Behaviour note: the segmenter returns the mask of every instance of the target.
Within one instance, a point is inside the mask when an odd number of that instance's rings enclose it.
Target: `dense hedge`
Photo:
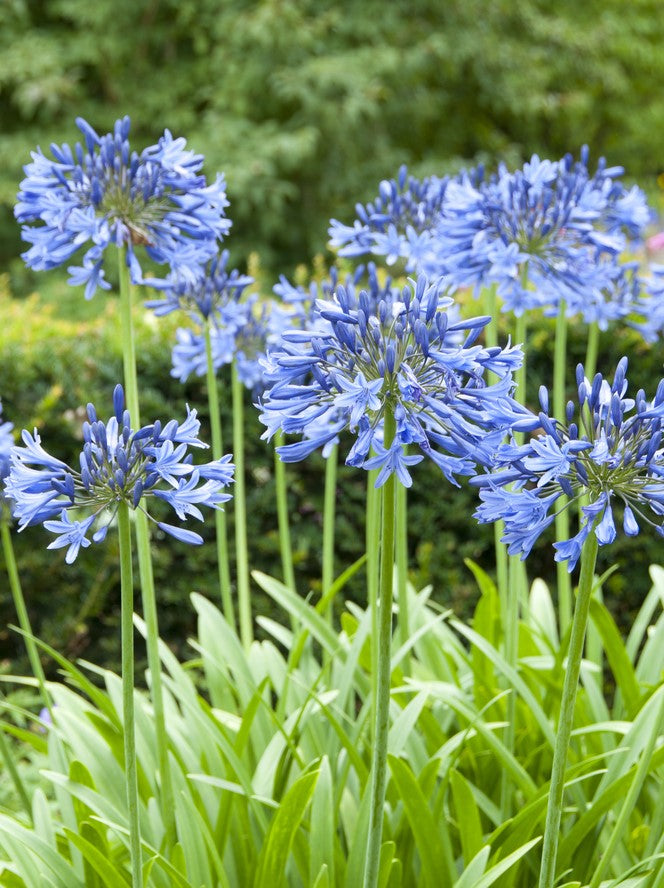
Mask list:
[[[14,0],[0,4],[0,261],[18,255],[18,234],[10,213],[23,165],[36,145],[76,140],[75,116],[82,116],[104,132],[124,113],[132,117],[132,144],[139,149],[155,141],[166,126],[206,156],[209,175],[223,169],[227,176],[237,262],[256,249],[270,269],[284,273],[324,248],[329,217],[351,220],[354,202],[370,200],[380,179],[392,177],[404,162],[418,175],[447,173],[463,164],[501,159],[513,166],[535,151],[554,158],[589,143],[593,159],[602,153],[648,187],[662,167],[661,134],[664,129],[664,55],[661,51],[661,3],[657,0],[561,0],[553,4],[544,0],[413,0],[387,3],[381,0],[149,0]]]
[[[18,427],[38,427],[48,450],[68,461],[76,458],[85,403],[93,400],[102,415],[111,410],[111,390],[121,376],[118,321],[112,295],[98,317],[85,321],[66,321],[54,315],[53,307],[36,295],[20,300],[10,298],[6,277],[0,277],[0,372],[4,416]],[[117,665],[119,642],[119,585],[116,536],[110,533],[105,544],[82,551],[73,566],[65,565],[62,551],[46,551],[51,535],[34,527],[14,536],[22,581],[36,633],[71,657],[86,656],[100,664]],[[493,533],[491,527],[479,527],[472,517],[477,494],[466,487],[453,489],[430,462],[423,462],[413,471],[414,485],[409,493],[408,532],[412,580],[418,588],[431,581],[436,599],[466,615],[477,597],[475,583],[462,560],[469,557],[491,572],[493,565]],[[155,537],[154,554],[161,632],[178,653],[186,654],[186,639],[193,630],[193,612],[184,604],[193,589],[217,599],[215,545],[194,548]],[[207,426],[205,383],[195,380],[183,387],[170,376],[170,347],[176,322],[172,317],[158,321],[137,305],[138,367],[143,420],[183,415],[185,401],[198,409],[206,430]],[[249,533],[251,566],[280,577],[272,447],[261,440],[257,411],[248,406],[246,420]],[[303,463],[287,466],[289,504],[299,592],[319,591],[324,460],[315,455]],[[633,541],[623,537],[599,554],[601,571],[614,562],[624,565],[608,581],[603,592],[619,620],[627,622],[648,588],[647,565],[662,561],[660,539],[645,532]],[[337,569],[345,568],[363,553],[366,473],[341,466],[338,481]],[[598,366],[609,375],[620,354],[630,355],[629,383],[651,394],[662,373],[662,350],[647,349],[636,335],[626,330],[603,335]],[[553,323],[539,319],[529,336],[529,391],[534,395],[540,382],[550,383],[553,343]],[[530,575],[555,579],[551,547],[541,543],[528,561]],[[0,658],[20,660],[13,668],[25,668],[21,642],[5,628],[0,633]],[[584,357],[584,330],[570,332],[570,383],[573,365]],[[8,595],[0,600],[0,627],[16,621]],[[364,574],[360,570],[346,592],[361,601],[364,595]],[[229,451],[230,429],[229,398],[224,398],[222,420]],[[255,588],[255,613],[270,613],[268,600]],[[209,521],[203,532],[209,539],[213,523]],[[228,390],[228,379],[222,376],[222,391]],[[232,534],[232,508],[228,511]]]

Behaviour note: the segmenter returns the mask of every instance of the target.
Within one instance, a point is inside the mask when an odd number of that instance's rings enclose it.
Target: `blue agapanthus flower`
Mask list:
[[[305,330],[313,336],[319,333],[326,335],[329,331],[329,321],[322,317],[318,305],[334,298],[335,292],[340,283],[338,269],[332,265],[327,277],[318,282],[312,282],[307,289],[291,284],[283,275],[273,291],[291,312],[285,316],[288,321],[283,330]],[[346,275],[343,284],[346,293],[353,300],[361,290],[365,290],[368,303],[376,308],[383,300],[390,306],[397,304],[402,298],[401,287],[395,287],[389,274],[380,279],[375,262],[357,265],[354,270]],[[327,427],[337,427],[344,418],[333,411],[328,411],[317,419],[309,423],[302,434],[309,439],[325,437]],[[327,458],[339,441],[336,433],[323,444],[322,455]],[[448,321],[458,321],[459,314],[457,305],[449,305]],[[269,352],[265,364],[269,376],[276,368],[271,364]],[[275,429],[279,427],[279,417],[270,418]],[[275,346],[278,351],[282,344],[279,338]],[[349,404],[353,397],[352,393],[348,397]],[[303,377],[301,382],[306,383],[307,379]],[[344,405],[340,402],[342,410]]]
[[[486,474],[476,476],[469,483],[478,486],[481,500],[476,516],[482,523],[503,520],[509,553],[526,557],[539,537],[554,521],[557,505],[564,494],[568,499],[563,507],[582,501],[583,519],[578,533],[568,540],[555,542],[555,561],[567,561],[570,572],[578,562],[585,539],[594,531],[600,546],[607,545],[616,539],[617,532],[613,509],[617,501],[622,507],[622,525],[626,535],[637,535],[642,524],[651,525],[660,535],[664,535],[664,449],[662,445],[662,419],[664,415],[664,379],[659,385],[654,399],[649,402],[641,389],[634,400],[627,397],[627,358],[621,358],[611,385],[598,373],[591,383],[584,375],[583,365],[577,367],[578,407],[571,401],[567,404],[566,425],[548,416],[548,395],[544,387],[540,391],[540,434],[523,444],[504,444],[497,449],[492,469]]]
[[[625,247],[628,239],[640,237],[651,216],[644,194],[638,189],[626,190],[617,179],[623,168],[607,168],[602,160],[593,176],[587,168],[588,153],[585,148],[578,163],[569,154],[558,161],[541,160],[535,155],[520,170],[510,172],[502,166],[488,181],[477,184],[468,176],[448,184],[444,211],[438,219],[434,233],[441,265],[454,285],[479,287],[495,283],[505,309],[519,314],[528,309],[541,307],[556,313],[561,300],[565,300],[569,315],[583,313],[586,300],[606,301],[610,281],[618,276],[616,258]]]
[[[22,432],[23,445],[12,448],[10,471],[5,483],[5,492],[12,502],[12,510],[21,530],[30,525],[41,524],[57,536],[48,548],[67,547],[66,562],[73,563],[81,547],[90,546],[88,535],[94,529],[91,541],[102,542],[120,502],[143,511],[143,498],[154,497],[167,503],[182,521],[191,515],[203,521],[200,505],[216,509],[231,496],[223,491],[234,480],[230,454],[216,461],[194,465],[189,449],[207,447],[198,437],[200,425],[194,410],[188,410],[185,422],[170,421],[163,426],[159,421],[136,430],[132,429],[122,387],[118,385],[113,394],[114,414],[106,423],[99,420],[94,405],[88,404],[88,421],[83,424],[83,449],[80,455],[80,469],[74,469],[42,449],[39,433]],[[159,521],[156,526],[184,543],[200,544],[204,541],[197,533]]]
[[[149,258],[185,279],[217,254],[219,242],[232,225],[223,213],[228,204],[222,175],[209,185],[201,172],[203,157],[187,149],[185,140],[165,131],[158,143],[143,150],[140,155],[129,147],[130,120],[126,116],[116,122],[112,133],[101,136],[81,117],[76,121],[84,139],[84,145],[51,145],[52,159],[44,155],[40,149],[32,153],[32,162],[26,165],[15,209],[16,219],[23,224],[22,236],[31,246],[22,256],[29,267],[38,271],[58,267],[84,249],[80,265],[68,267],[71,284],[85,286],[85,298],[91,298],[98,288],[110,289],[104,273],[105,251],[110,244],[125,247],[132,280],[140,284],[144,279],[135,248],[143,246]],[[151,286],[162,286],[162,281],[150,278]]]
[[[422,277],[404,290],[383,292],[377,301],[369,290],[354,291],[339,285],[329,299],[315,301],[318,322],[310,329],[292,329],[283,333],[281,344],[270,351],[267,361],[267,389],[261,401],[263,423],[268,427],[263,437],[270,437],[278,430],[303,436],[303,440],[276,448],[283,461],[298,461],[326,445],[346,428],[357,436],[346,460],[349,465],[380,469],[378,482],[382,484],[393,472],[406,487],[411,483],[408,467],[428,456],[454,484],[458,475],[473,475],[477,461],[488,461],[508,425],[525,420],[530,428],[533,419],[512,398],[512,372],[523,360],[519,347],[485,348],[473,344],[489,318],[451,322],[446,311],[452,303]],[[384,439],[384,421],[387,410],[395,417],[396,435],[388,447]],[[484,377],[488,370],[499,378],[490,384]],[[407,453],[409,445],[420,452]]]
[[[408,174],[407,166],[403,165],[395,179],[381,181],[376,199],[365,205],[356,204],[357,217],[352,227],[332,219],[329,229],[330,243],[342,257],[355,257],[373,254],[386,257],[386,264],[392,265],[403,258],[407,271],[416,271],[432,276],[441,273],[433,241],[432,231],[443,209],[449,177],[430,176],[420,180]]]
[[[253,277],[241,273],[236,269],[227,269],[229,252],[225,249],[217,256],[195,277],[189,275],[185,278],[174,274],[166,281],[159,298],[150,300],[145,303],[146,307],[152,309],[157,316],[163,316],[177,310],[185,312],[197,323],[211,319],[220,321],[224,326],[232,325],[236,307],[244,292],[254,281]]]
[[[278,339],[282,330],[288,323],[290,312],[286,312],[273,300],[261,300],[254,294],[240,302],[233,298],[215,309],[209,318],[209,331],[213,366],[215,371],[234,361],[239,379],[246,387],[254,392],[262,388],[263,374],[263,362],[270,344]],[[204,330],[198,325],[193,328],[179,328],[176,332],[176,343],[172,351],[172,366],[171,375],[184,383],[192,375],[204,376],[207,369],[207,354]]]
[[[578,162],[569,155],[554,162],[534,156],[519,170],[510,173],[502,164],[494,175],[486,179],[481,166],[451,178],[415,180],[402,167],[396,180],[381,183],[378,197],[369,204],[356,206],[357,217],[352,227],[333,220],[329,231],[332,246],[343,256],[382,255],[389,266],[401,260],[407,270],[433,277],[444,276],[449,288],[496,286],[505,309],[518,314],[537,307],[555,314],[562,298],[569,316],[581,314],[586,322],[596,321],[603,327],[612,319],[626,317],[635,291],[616,258],[629,240],[640,238],[652,215],[643,192],[636,187],[627,190],[618,179],[623,168],[608,168],[602,159],[593,175],[588,170],[588,151],[585,147]]]

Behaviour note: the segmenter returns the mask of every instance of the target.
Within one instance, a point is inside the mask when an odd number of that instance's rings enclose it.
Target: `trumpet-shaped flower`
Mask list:
[[[98,288],[110,289],[104,273],[105,252],[111,244],[126,248],[129,271],[135,284],[144,280],[135,249],[142,245],[151,260],[168,268],[177,278],[188,280],[196,276],[196,270],[217,254],[218,243],[228,231],[231,223],[223,213],[228,204],[222,175],[209,185],[201,172],[203,157],[187,149],[185,140],[165,131],[157,144],[144,149],[140,155],[129,148],[129,117],[116,121],[113,132],[100,137],[88,123],[79,117],[76,123],[83,136],[84,145],[51,145],[51,159],[38,148],[26,166],[15,209],[16,219],[23,224],[22,237],[32,246],[22,255],[28,267],[41,271],[59,266],[84,249],[80,265],[68,267],[72,284],[85,286],[85,298],[90,299]],[[162,280],[150,279],[151,286],[166,286]]]
[[[600,546],[612,544],[617,534],[613,507],[617,501],[623,508],[623,529],[627,535],[637,535],[641,524],[651,524],[660,535],[664,535],[664,452],[662,445],[662,421],[664,417],[664,379],[659,385],[654,399],[649,402],[641,389],[633,400],[627,397],[627,358],[621,358],[611,385],[598,373],[592,382],[585,378],[582,364],[577,367],[578,407],[571,401],[567,404],[566,425],[548,416],[548,396],[545,389],[540,390],[541,411],[538,418],[543,432],[524,444],[503,444],[497,449],[492,470],[471,479],[470,483],[480,488],[481,503],[475,515],[482,522],[504,521],[506,542],[510,553],[526,557],[539,537],[554,521],[556,505],[563,495],[569,498],[564,507],[581,499],[582,523],[576,536],[555,542],[556,561],[567,561],[570,572],[577,563],[584,542],[593,531]]]
[[[10,470],[5,482],[5,491],[21,529],[40,523],[57,537],[48,548],[67,547],[66,562],[74,561],[81,547],[90,546],[88,534],[97,526],[92,536],[92,542],[102,542],[120,502],[141,511],[143,498],[156,497],[168,503],[183,521],[190,514],[202,521],[198,504],[217,509],[231,496],[223,491],[233,480],[231,456],[196,466],[188,448],[207,446],[197,438],[200,426],[195,410],[189,411],[183,424],[173,420],[163,425],[158,421],[138,430],[132,430],[121,385],[114,390],[114,415],[105,423],[99,420],[94,405],[88,405],[88,420],[82,428],[84,442],[77,470],[50,455],[42,448],[39,433],[22,432],[23,445],[12,448]],[[184,542],[198,544],[204,542],[197,533],[157,521],[162,530]]]
[[[315,300],[316,322],[308,329],[293,329],[283,332],[281,343],[269,352],[266,378],[269,384],[261,403],[268,439],[279,427],[286,433],[302,434],[306,440],[276,448],[283,461],[297,461],[333,440],[345,426],[357,435],[346,462],[364,468],[380,467],[379,484],[394,472],[403,484],[410,482],[406,468],[425,456],[431,457],[454,484],[457,476],[473,474],[476,460],[488,457],[510,424],[533,428],[533,417],[512,399],[512,371],[520,365],[522,357],[519,347],[483,348],[474,342],[489,318],[451,322],[447,312],[452,300],[441,295],[439,285],[429,286],[423,277],[402,291],[372,292],[338,286],[330,298]],[[383,423],[388,410],[395,419],[397,437],[386,446]],[[422,454],[406,455],[405,446],[418,447]],[[499,378],[490,383],[484,377],[488,370]]]

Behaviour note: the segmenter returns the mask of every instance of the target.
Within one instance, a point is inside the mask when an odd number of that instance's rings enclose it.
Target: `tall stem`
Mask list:
[[[166,731],[161,676],[161,664],[159,654],[159,635],[157,611],[147,514],[140,510],[135,511],[135,528],[144,621],[146,625],[146,647],[151,680],[151,693],[153,705],[161,790],[161,810],[168,842],[175,838],[175,808],[168,749],[168,739]],[[140,416],[132,312],[132,290],[124,250],[119,248],[120,313],[122,334],[125,392],[132,425],[136,429],[140,428]]]
[[[231,587],[228,547],[228,538],[225,512],[218,508],[215,512],[215,527],[218,573],[221,599],[224,616],[231,627],[235,628],[235,618]],[[211,445],[213,460],[220,460],[223,455],[223,442],[218,385],[213,360],[209,318],[204,327],[206,351],[206,374],[211,436]]]
[[[494,526],[494,544],[496,563],[496,576],[499,595],[505,596],[508,582],[508,567],[507,548],[501,541],[504,531],[504,521],[495,521]],[[485,312],[491,319],[485,328],[485,340],[487,347],[496,347],[498,340],[498,321],[496,291],[497,285],[493,284],[483,290]]]
[[[518,661],[518,633],[519,595],[522,578],[521,561],[514,556],[510,556],[509,563],[507,594],[504,606],[505,620],[504,631],[505,659],[512,668],[516,669]],[[506,726],[504,734],[504,745],[511,753],[514,749],[516,738],[516,694],[513,689],[507,699],[507,707]],[[512,814],[512,800],[513,784],[507,772],[503,770],[501,786],[501,812],[503,821],[507,821]]]
[[[561,298],[556,322],[554,349],[553,410],[554,417],[561,423],[565,422],[566,363],[567,321],[565,300]],[[560,632],[562,637],[570,623],[572,610],[572,592],[570,576],[564,562],[557,562],[557,580]],[[565,507],[568,499],[563,494],[558,502],[555,520],[556,540],[566,540],[570,538],[569,513]]]
[[[561,709],[556,737],[545,827],[539,888],[550,888],[555,882],[555,872],[563,801],[565,773],[569,743],[573,724],[574,709],[588,617],[598,546],[596,535],[592,530],[582,550],[580,579],[574,613],[561,702]]]
[[[247,533],[245,474],[244,463],[244,387],[238,376],[236,364],[232,363],[233,442],[234,463],[235,463],[233,504],[235,517],[236,565],[240,636],[244,648],[248,651],[253,640],[253,629],[250,596]]]
[[[334,581],[334,552],[335,530],[336,496],[337,469],[338,457],[338,446],[334,445],[326,458],[323,519],[322,584],[322,594],[324,597]],[[331,603],[328,612],[331,620],[332,610]]]
[[[8,522],[0,514],[0,531],[4,557],[10,588],[17,614],[19,625],[24,634],[24,641],[33,674],[38,683],[42,700],[50,715],[53,720],[52,703],[46,687],[45,677],[34,638],[21,586]],[[0,502],[0,511],[3,507],[2,501]]]
[[[527,580],[524,564],[518,556],[513,555],[508,558],[507,579],[505,585],[499,585],[505,644],[505,654],[508,664],[516,669],[518,660],[518,639],[519,601],[527,597]],[[507,700],[507,724],[504,734],[504,743],[508,751],[512,753],[515,745],[517,708],[516,694],[512,691]],[[501,810],[504,820],[508,819],[511,813],[511,786],[507,772],[503,770],[501,788]],[[526,399],[525,349],[523,365],[514,374],[516,384],[515,397],[518,403],[525,405]],[[527,330],[525,312],[515,319],[515,343],[525,345]],[[527,287],[527,265],[523,274],[523,286]],[[522,435],[515,435],[519,440]]]
[[[378,878],[387,772],[387,752],[389,721],[393,584],[396,498],[395,491],[395,476],[392,472],[383,486],[382,499],[382,527],[380,545],[380,598],[378,610],[378,669],[375,714],[375,731],[373,747],[374,753],[371,784],[371,801],[367,852],[364,879],[364,888],[375,888]],[[384,421],[384,445],[387,450],[393,441],[395,430],[395,422],[393,412],[387,408]]]
[[[375,702],[377,695],[378,649],[377,641],[379,633],[378,610],[380,531],[381,501],[380,491],[376,489],[375,484],[379,469],[372,469],[367,472],[366,531],[365,543],[367,556],[366,568],[367,572],[367,596],[371,619],[371,663],[372,698],[375,708]]]
[[[126,503],[120,502],[117,513],[119,540],[121,583],[121,628],[123,725],[126,793],[128,810],[132,888],[142,888],[141,842],[140,835],[137,771],[135,737],[134,694],[133,593],[133,582],[131,556],[131,535],[128,508]]]
[[[527,400],[526,383],[526,365],[525,350],[527,331],[526,313],[525,312],[515,319],[515,343],[524,345],[524,357],[523,362],[519,368],[515,371],[514,376],[516,387],[515,398],[521,405],[525,405]]]
[[[410,625],[408,599],[408,549],[407,526],[407,489],[399,483],[396,487],[396,556],[397,590],[399,629],[399,643],[405,646],[410,636]],[[405,675],[409,674],[409,666],[410,654],[401,663]]]
[[[295,591],[295,581],[290,530],[285,466],[276,452],[276,448],[284,444],[284,433],[279,429],[276,434],[275,439],[274,465],[275,481],[281,562],[284,584]]]

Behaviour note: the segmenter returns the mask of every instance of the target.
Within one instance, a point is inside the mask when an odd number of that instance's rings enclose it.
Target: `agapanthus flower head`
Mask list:
[[[575,313],[585,296],[602,290],[606,286],[607,262],[614,262],[629,238],[639,237],[651,216],[644,195],[639,189],[627,190],[617,179],[623,168],[607,168],[602,160],[593,176],[587,168],[588,152],[584,149],[580,160],[575,162],[570,154],[555,163],[535,156],[519,170],[511,172],[501,165],[496,175],[477,185],[467,177],[450,183],[447,188],[445,206],[433,233],[441,265],[454,285],[479,287],[495,283],[505,309],[519,314],[530,308],[552,307],[555,312],[561,300],[574,305]]]
[[[144,247],[149,259],[186,280],[217,253],[219,242],[231,227],[224,213],[228,204],[223,176],[208,184],[202,172],[203,157],[187,149],[185,140],[165,131],[158,143],[138,153],[129,148],[129,117],[117,120],[112,133],[101,136],[81,117],[76,121],[85,143],[51,145],[51,159],[37,149],[26,166],[15,209],[16,219],[23,224],[22,237],[32,246],[22,255],[28,266],[38,271],[59,267],[83,249],[81,265],[68,267],[72,284],[85,286],[85,296],[90,299],[98,288],[110,289],[104,273],[105,250],[112,244],[127,248],[127,263],[134,283],[141,283],[144,279],[135,248]],[[160,280],[150,279],[152,286],[160,285]]]
[[[452,177],[430,176],[420,179],[408,174],[407,166],[403,165],[394,179],[380,181],[377,197],[366,205],[356,204],[356,218],[351,227],[333,219],[328,230],[331,245],[342,257],[383,256],[388,267],[402,260],[407,272],[421,273],[432,279],[445,274],[445,268],[438,253],[434,232],[439,218],[444,211],[447,189]],[[482,166],[465,174],[477,184],[483,177]]]
[[[159,298],[146,301],[145,306],[155,311],[156,316],[162,316],[177,310],[185,311],[196,323],[217,317],[226,324],[233,321],[231,315],[247,287],[254,283],[254,279],[236,269],[227,269],[229,252],[225,249],[202,269],[196,277],[173,275],[169,277],[167,286],[163,288]]]
[[[194,465],[189,448],[206,448],[198,437],[200,425],[194,410],[187,410],[187,417],[181,424],[172,419],[164,425],[159,421],[136,430],[131,427],[129,413],[125,408],[123,388],[118,385],[113,395],[114,415],[105,423],[99,420],[94,405],[88,404],[88,418],[82,429],[84,443],[77,469],[50,455],[42,448],[39,433],[22,432],[23,445],[12,448],[10,471],[5,483],[5,492],[12,502],[12,509],[20,529],[40,523],[57,537],[48,548],[68,547],[66,562],[73,563],[81,547],[90,546],[88,535],[94,529],[91,541],[102,542],[120,503],[143,510],[142,499],[152,497],[167,502],[182,521],[191,515],[203,521],[200,505],[216,509],[231,497],[224,490],[232,481],[234,468],[229,455],[208,463]],[[165,532],[186,543],[199,544],[204,541],[197,533],[158,521],[157,525]]]
[[[345,428],[357,436],[346,460],[349,465],[380,469],[379,484],[394,472],[403,484],[411,484],[407,468],[427,455],[454,484],[458,475],[473,475],[476,461],[487,458],[508,423],[523,420],[526,413],[511,399],[512,371],[522,363],[520,348],[483,348],[474,342],[489,318],[451,322],[446,311],[452,300],[441,295],[439,285],[431,285],[422,277],[399,292],[389,291],[376,301],[367,289],[356,292],[339,285],[329,299],[315,301],[320,322],[311,329],[293,329],[283,333],[281,344],[270,351],[266,376],[268,387],[261,402],[267,438],[278,429],[303,436],[303,440],[276,448],[283,461],[299,461],[318,448],[324,447]],[[385,419],[388,414],[393,417],[396,430],[394,440],[385,442]],[[484,375],[487,370],[497,375],[497,381],[488,383]],[[420,453],[406,453],[407,444],[419,449]]]
[[[282,329],[288,324],[292,311],[285,311],[275,300],[260,300],[255,293],[242,301],[229,300],[227,304],[218,308],[208,319],[212,361],[215,371],[234,361],[240,381],[253,392],[262,387],[263,365],[269,345],[278,340]],[[171,375],[184,382],[192,375],[203,376],[207,370],[207,356],[205,332],[200,326],[192,328],[181,328],[176,331],[177,341],[172,351],[172,366]]]
[[[637,535],[642,524],[651,525],[660,535],[664,535],[664,449],[662,445],[662,418],[664,414],[664,379],[651,402],[640,389],[634,399],[627,397],[627,358],[621,358],[611,384],[598,373],[591,382],[585,376],[582,364],[577,367],[578,405],[571,401],[567,405],[565,424],[548,416],[548,395],[544,387],[540,391],[540,434],[523,444],[503,444],[496,452],[492,469],[488,473],[474,477],[470,483],[479,487],[482,502],[475,515],[482,522],[504,521],[506,542],[510,553],[526,557],[541,534],[553,523],[557,505],[564,494],[567,498],[565,508],[581,499],[583,519],[578,533],[568,540],[555,542],[556,561],[567,561],[571,571],[579,560],[582,546],[592,531],[601,546],[611,544],[617,535],[613,509],[616,502],[621,503],[623,530],[628,535]]]

